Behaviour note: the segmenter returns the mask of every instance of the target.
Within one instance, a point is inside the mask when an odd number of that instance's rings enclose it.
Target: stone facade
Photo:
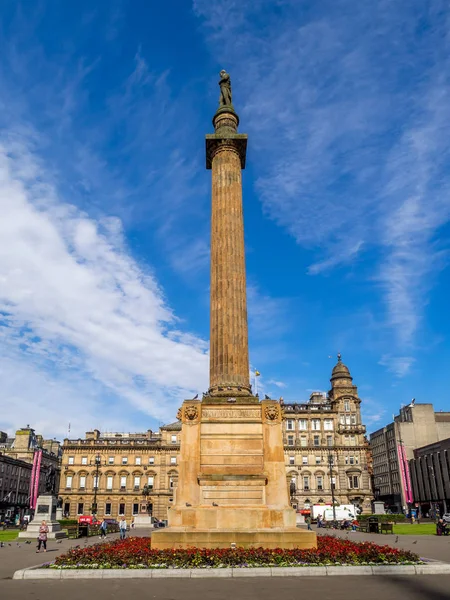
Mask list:
[[[48,466],[53,466],[59,475],[61,456],[61,450],[60,443],[55,440],[44,440],[42,436],[36,435],[34,429],[28,426],[15,431],[15,437],[8,437],[6,433],[0,431],[0,518],[4,518],[8,513],[11,517],[17,514],[21,517],[28,512],[30,484],[34,455],[37,450],[42,450],[42,459],[38,490],[40,494],[45,493],[45,483]]]
[[[365,512],[371,512],[372,495],[370,472],[370,456],[365,435],[366,429],[362,422],[360,408],[361,401],[349,371],[338,356],[338,362],[332,371],[331,388],[327,395],[313,392],[308,402],[284,404],[284,425],[283,430],[286,465],[286,475],[291,491],[291,503],[297,510],[308,511],[313,504],[320,503],[331,504],[332,500],[331,488],[333,484],[335,501],[341,504],[355,504]]]
[[[63,515],[73,519],[83,514],[91,514],[95,499],[97,506],[97,516],[102,517],[117,518],[123,514],[129,520],[140,513],[140,506],[144,499],[142,495],[143,487],[147,485],[150,493],[146,500],[149,505],[149,513],[159,519],[167,519],[167,512],[173,500],[173,491],[177,484],[181,424],[177,422],[160,428],[158,434],[151,431],[140,433],[101,433],[97,430],[87,433],[84,439],[64,440],[63,448],[62,473],[59,495],[63,502]]]

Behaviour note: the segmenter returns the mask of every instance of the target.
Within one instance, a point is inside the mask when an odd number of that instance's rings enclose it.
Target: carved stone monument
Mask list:
[[[178,483],[173,506],[169,512],[169,528],[156,530],[152,535],[152,547],[161,549],[186,547],[229,548],[234,544],[245,547],[260,546],[268,548],[310,548],[316,546],[316,533],[296,528],[296,515],[289,502],[289,493],[285,470],[282,434],[282,408],[277,401],[260,399],[252,394],[249,375],[247,308],[241,171],[245,166],[247,135],[237,133],[239,119],[232,105],[230,76],[221,70],[219,109],[213,119],[215,133],[206,136],[206,168],[212,170],[210,352],[210,388],[201,400],[185,400],[178,416],[182,420],[181,451]]]
[[[56,519],[56,515],[58,500],[53,494],[45,494],[38,497],[36,508],[33,520],[29,523],[26,531],[21,531],[19,534],[19,538],[37,538],[39,534],[39,529],[43,520],[45,520],[49,530],[47,535],[48,539],[59,539],[67,537],[66,533],[62,531],[59,523]]]

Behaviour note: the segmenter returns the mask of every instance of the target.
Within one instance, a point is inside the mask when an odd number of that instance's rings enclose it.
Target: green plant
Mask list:
[[[404,523],[406,519],[404,514],[389,514],[381,515],[365,514],[361,514],[358,518],[358,522],[366,522],[369,518],[376,517],[380,523]]]
[[[62,528],[69,526],[76,525],[78,524],[78,521],[75,519],[60,519],[62,520],[58,520],[58,521]]]

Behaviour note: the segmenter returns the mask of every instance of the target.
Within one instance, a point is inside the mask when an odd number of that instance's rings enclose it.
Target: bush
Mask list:
[[[48,566],[52,568],[85,568],[90,569],[133,568],[186,568],[263,567],[267,566],[280,567],[316,565],[356,565],[379,564],[411,564],[420,562],[419,557],[411,552],[387,546],[380,546],[369,542],[359,543],[331,536],[319,536],[317,540],[318,548],[305,550],[297,549],[274,549],[254,548],[200,549],[196,548],[159,550],[152,549],[150,538],[133,538],[85,547],[75,547],[65,554],[56,558],[54,563]]]
[[[60,519],[62,520],[58,520],[58,522],[61,526],[63,528],[69,526],[77,525],[78,523],[79,522],[75,519]]]
[[[380,523],[392,522],[390,523],[403,523],[406,519],[404,514],[390,514],[380,515],[366,514],[362,514],[358,516],[358,521],[361,522],[367,521],[370,517],[376,517]]]

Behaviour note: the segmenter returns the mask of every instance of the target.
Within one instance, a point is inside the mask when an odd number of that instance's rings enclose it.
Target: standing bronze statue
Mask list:
[[[219,107],[232,106],[232,99],[231,82],[230,75],[224,70],[220,70],[220,76],[221,78],[219,82],[220,90]]]

